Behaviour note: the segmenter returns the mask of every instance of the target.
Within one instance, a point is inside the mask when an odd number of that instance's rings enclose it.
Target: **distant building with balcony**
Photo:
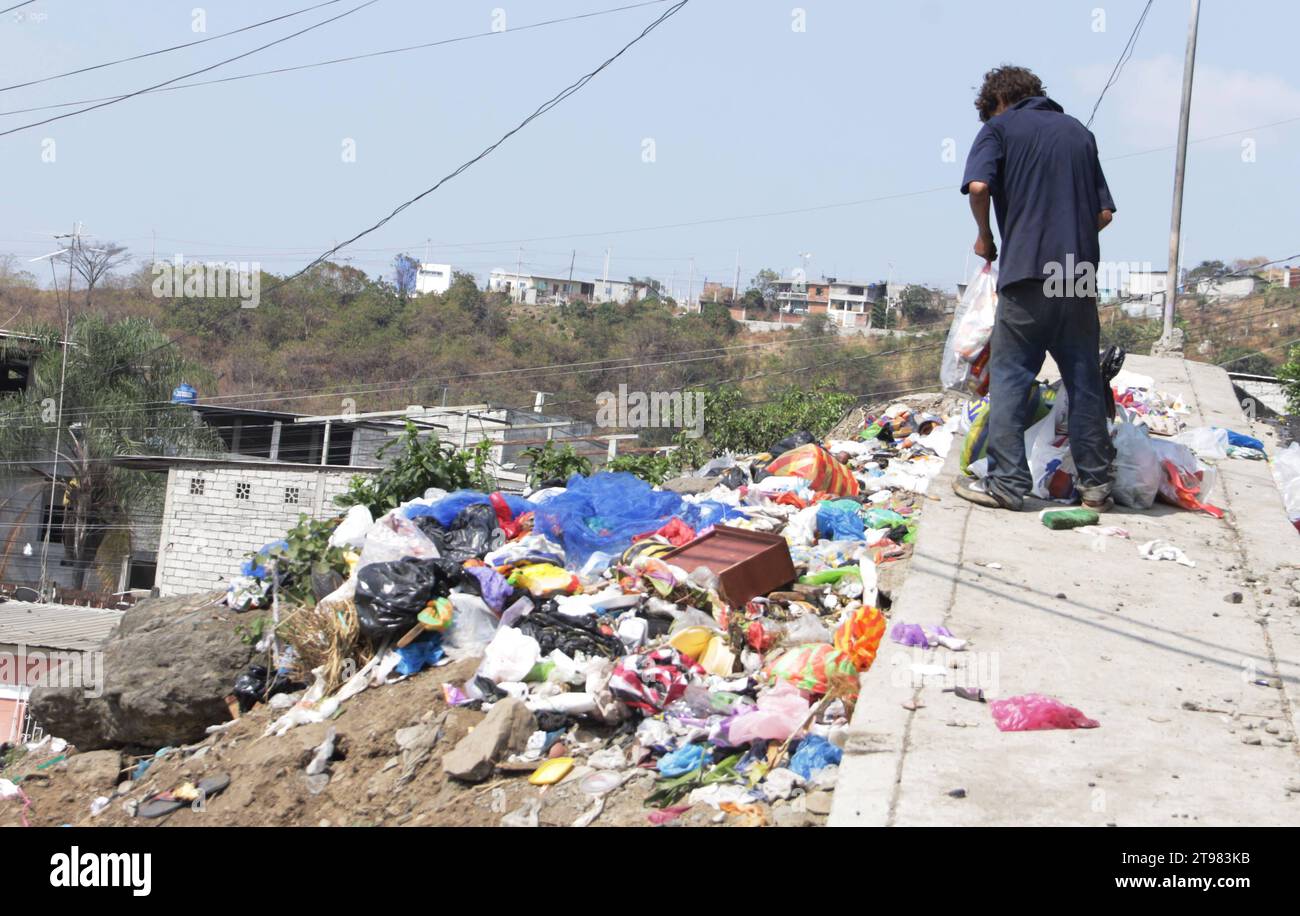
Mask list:
[[[887,295],[886,283],[855,280],[843,280],[836,278],[827,278],[828,289],[827,300],[827,314],[842,325],[870,327],[873,308],[878,303],[885,302]]]
[[[774,283],[774,297],[777,308],[782,312],[788,314],[820,314],[827,312],[830,284],[826,279],[810,280],[798,277],[780,279]]]

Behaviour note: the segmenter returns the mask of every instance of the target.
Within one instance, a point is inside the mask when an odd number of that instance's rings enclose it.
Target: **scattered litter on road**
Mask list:
[[[1164,540],[1152,540],[1138,546],[1138,554],[1147,560],[1169,560],[1193,569],[1197,564],[1192,560],[1179,548]]]
[[[1084,715],[1081,711],[1054,698],[1038,694],[1027,694],[989,702],[989,707],[998,728],[1002,732],[1062,729],[1098,728],[1100,723]]]

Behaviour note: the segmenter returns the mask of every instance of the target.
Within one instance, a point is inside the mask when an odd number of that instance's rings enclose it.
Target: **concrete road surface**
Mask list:
[[[925,508],[910,573],[896,601],[891,620],[944,626],[974,642],[968,652],[907,649],[885,640],[873,669],[865,674],[830,818],[831,825],[1286,825],[1300,823],[1300,773],[1294,705],[1300,673],[1300,536],[1288,521],[1267,463],[1237,459],[1218,461],[1219,480],[1210,500],[1227,512],[1224,521],[1159,503],[1148,512],[1119,508],[1102,522],[1129,528],[1132,540],[1104,539],[1042,527],[1036,512],[1013,513],[974,507],[950,491],[959,449],[955,446]],[[1247,421],[1224,371],[1204,364],[1130,355],[1126,369],[1155,377],[1159,390],[1182,394],[1192,411],[1188,426],[1222,425],[1263,439],[1270,454],[1277,446],[1267,427]],[[944,691],[955,685],[983,687],[990,698],[1042,692],[1075,706],[1102,724],[1097,729],[1002,733],[995,726],[988,707]],[[1196,562],[1195,568],[1140,558],[1137,545],[1155,538],[1170,540]]]

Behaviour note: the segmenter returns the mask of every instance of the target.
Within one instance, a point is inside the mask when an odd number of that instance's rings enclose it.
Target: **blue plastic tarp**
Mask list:
[[[565,546],[567,568],[578,569],[596,551],[616,556],[629,546],[635,536],[655,531],[674,518],[679,518],[697,532],[727,519],[742,516],[740,511],[717,501],[689,503],[676,493],[654,490],[650,484],[627,472],[599,472],[588,477],[574,475],[568,480],[566,490],[535,507],[534,530]]]

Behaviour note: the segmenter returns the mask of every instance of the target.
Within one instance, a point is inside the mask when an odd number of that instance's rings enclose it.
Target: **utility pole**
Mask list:
[[[1175,340],[1174,316],[1179,276],[1180,236],[1185,167],[1199,12],[1199,0],[1192,0],[1184,67],[1179,123],[1170,232],[1170,241],[1164,309],[1163,335],[1153,349],[1153,355],[1181,354],[1182,347],[1181,333]]]
[[[740,265],[740,250],[738,246],[736,253],[736,258],[732,300],[733,302],[739,299],[739,287]]]
[[[602,295],[608,299],[610,295],[609,284],[609,270],[611,249],[608,246],[605,250],[604,265],[602,279]]]
[[[693,297],[694,262],[694,257],[691,257],[690,262],[690,277],[688,287],[687,300],[687,308],[690,309],[690,305]]]
[[[66,250],[68,259],[68,279],[64,305],[64,327],[61,357],[59,395],[56,411],[56,432],[52,459],[50,497],[41,552],[41,576],[39,590],[43,603],[53,600],[53,588],[47,573],[48,554],[57,488],[61,441],[63,400],[65,391],[68,339],[70,332],[71,295],[75,256],[80,244],[81,224],[77,221],[69,238],[69,246]],[[57,300],[57,282],[54,287]]]
[[[521,279],[522,261],[522,256],[523,250],[521,245],[518,252],[517,267],[515,278],[515,284],[517,297],[515,301],[522,302],[522,283]]]

